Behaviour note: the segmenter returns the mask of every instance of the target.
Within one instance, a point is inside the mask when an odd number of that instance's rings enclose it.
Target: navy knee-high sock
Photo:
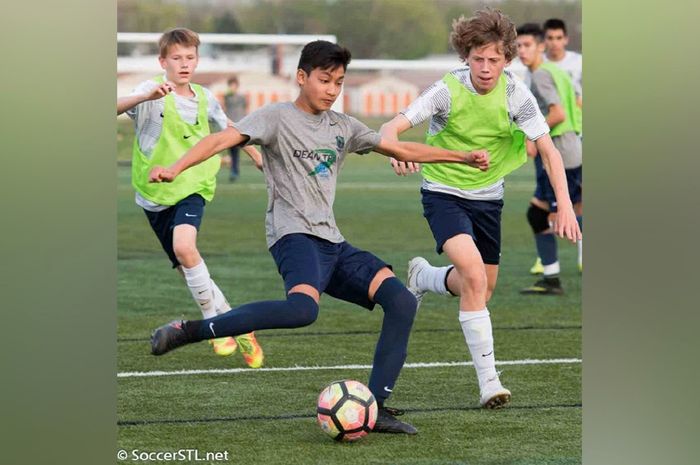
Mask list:
[[[407,354],[407,347],[410,333],[415,316],[417,307],[416,299],[397,278],[392,277],[383,281],[373,299],[384,309],[384,317],[380,335],[375,352],[372,371],[370,376],[369,387],[381,408],[384,401],[390,394],[402,368]]]
[[[248,333],[257,330],[279,328],[295,328],[309,325],[315,321],[318,315],[319,307],[312,297],[302,293],[292,293],[287,296],[287,300],[281,301],[262,301],[245,304],[223,314],[209,319],[186,321],[184,327],[191,342],[228,336],[235,336]]]
[[[544,234],[540,233],[535,235],[535,239],[537,251],[543,265],[549,265],[555,263],[558,259],[558,253],[556,239],[554,235],[550,233]]]

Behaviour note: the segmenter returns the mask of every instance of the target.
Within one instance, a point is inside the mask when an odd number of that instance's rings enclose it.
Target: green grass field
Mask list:
[[[489,305],[494,328],[497,361],[514,361],[500,367],[502,381],[513,393],[512,405],[496,412],[479,409],[476,377],[472,366],[404,368],[388,405],[408,410],[403,419],[415,425],[421,433],[413,437],[373,434],[352,445],[336,443],[322,433],[315,421],[315,404],[319,391],[332,380],[351,378],[367,383],[369,369],[331,368],[344,365],[370,365],[382,315],[380,307],[373,312],[323,296],[318,322],[302,329],[261,331],[257,335],[266,352],[266,367],[326,367],[301,371],[250,371],[164,376],[122,376],[118,378],[118,449],[163,452],[190,448],[205,452],[228,451],[229,462],[197,462],[249,464],[581,464],[581,363],[577,361],[524,364],[524,360],[581,359],[581,278],[577,270],[575,246],[559,241],[564,296],[519,296],[518,289],[532,283],[528,270],[535,257],[533,240],[524,215],[533,186],[533,169],[529,163],[507,179],[501,268],[497,290]],[[207,343],[194,344],[161,357],[151,357],[148,339],[152,329],[176,317],[197,318],[201,315],[178,274],[172,270],[141,209],[134,205],[128,167],[118,167],[118,373],[245,368],[239,353],[227,358],[214,356]],[[435,255],[433,239],[422,214],[418,189],[420,176],[400,178],[392,174],[385,157],[374,154],[349,157],[340,175],[335,210],[340,229],[349,241],[393,264],[399,278],[405,280],[407,260],[420,254],[435,263],[446,264],[445,257]],[[267,198],[263,178],[244,157],[240,181],[228,184],[226,171],[221,170],[216,198],[207,208],[198,244],[211,273],[233,305],[255,300],[283,298],[283,285],[265,245],[263,220]],[[457,300],[428,294],[418,312],[410,342],[407,363],[470,361],[457,319]],[[128,159],[132,136],[129,122],[119,122],[119,160]],[[412,131],[407,138],[420,139],[420,131]]]

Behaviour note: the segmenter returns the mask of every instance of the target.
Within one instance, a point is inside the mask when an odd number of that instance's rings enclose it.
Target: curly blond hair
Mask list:
[[[471,49],[494,43],[496,43],[505,56],[506,61],[510,61],[517,55],[516,40],[517,35],[514,23],[498,9],[488,8],[477,11],[470,19],[461,16],[453,21],[450,42],[461,58],[466,61]]]

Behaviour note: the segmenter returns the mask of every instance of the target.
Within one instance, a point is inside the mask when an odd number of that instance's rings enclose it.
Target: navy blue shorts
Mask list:
[[[535,158],[536,186],[533,196],[538,199],[549,203],[551,212],[557,212],[556,198],[539,153]],[[582,165],[575,168],[565,170],[569,195],[572,205],[582,201]]]
[[[153,212],[143,209],[146,215],[152,228],[159,240],[164,250],[170,259],[174,268],[180,266],[173,249],[173,228],[178,225],[185,224],[193,225],[198,231],[200,226],[204,212],[205,201],[201,195],[197,194],[192,194],[170,207],[160,212]]]
[[[436,250],[438,254],[442,253],[445,242],[456,235],[467,234],[472,237],[484,263],[498,265],[500,260],[501,234],[501,215],[503,204],[503,200],[490,200],[486,201],[470,200],[448,194],[433,192],[421,189],[424,212],[424,216],[427,220],[436,242]]]
[[[347,242],[335,243],[308,234],[294,233],[282,237],[269,249],[278,267],[278,271],[284,280],[286,293],[295,285],[304,284],[311,285],[321,293],[325,293],[338,299],[359,305],[370,310],[374,308],[375,303],[369,299],[368,294],[370,283],[379,270],[385,267],[392,268],[385,262],[368,252],[356,248]]]

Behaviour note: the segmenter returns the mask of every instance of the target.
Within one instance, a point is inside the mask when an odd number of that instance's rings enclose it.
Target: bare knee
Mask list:
[[[195,244],[189,242],[181,241],[173,244],[173,250],[177,259],[183,267],[190,268],[196,266],[201,262],[201,257]]]
[[[482,269],[476,269],[472,268],[467,270],[459,270],[461,278],[461,285],[463,293],[467,293],[469,295],[482,295],[487,294],[487,279],[485,271]]]

